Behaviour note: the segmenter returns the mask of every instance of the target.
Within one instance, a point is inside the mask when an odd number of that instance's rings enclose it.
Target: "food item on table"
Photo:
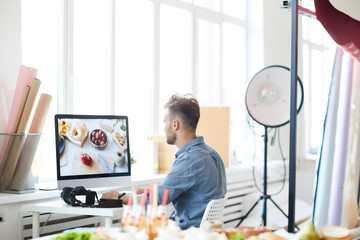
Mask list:
[[[260,226],[257,226],[253,227],[238,227],[238,228],[242,234],[243,234],[245,238],[247,238],[251,236],[256,236],[262,233],[268,232],[269,230],[265,227]]]
[[[226,235],[229,237],[229,236],[241,234],[243,237],[247,239],[251,237],[252,236],[257,236],[262,233],[268,232],[269,230],[265,227],[257,226],[255,227],[239,227],[228,229],[225,230]]]
[[[352,238],[351,233],[350,235],[350,230],[346,228],[337,226],[336,226],[327,225],[320,228],[320,237],[326,240],[351,240]]]
[[[108,142],[107,136],[105,132],[103,130],[99,129],[96,129],[92,131],[89,137],[90,137],[91,144],[96,148],[99,149],[103,149],[107,146]]]
[[[227,236],[228,238],[228,240],[244,240],[245,238],[241,233],[237,233],[232,235]]]
[[[85,141],[88,133],[88,130],[86,124],[82,121],[78,121],[74,123],[73,123],[71,128],[66,136],[67,136],[70,141],[76,144],[81,147]]]
[[[303,230],[300,236],[299,240],[320,240],[320,238],[318,234],[315,229],[314,225],[311,223],[309,223]]]
[[[66,232],[62,233],[56,237],[52,238],[52,240],[75,240],[79,239],[84,240],[100,240],[103,238],[100,238],[89,232],[85,231],[72,231],[70,232]]]
[[[225,230],[223,228],[223,224],[221,222],[217,221],[209,220],[211,221],[207,221],[203,224],[202,228],[206,231],[217,232],[222,233],[220,232],[225,232]]]
[[[288,239],[281,236],[275,234],[275,233],[268,231],[270,232],[265,232],[261,237],[261,239],[268,240],[288,240]]]
[[[92,164],[92,160],[91,156],[86,153],[81,153],[81,157],[80,157],[83,164],[86,165],[90,165]]]
[[[66,136],[66,135],[70,129],[71,127],[71,122],[70,122],[66,120],[59,120],[58,123],[58,130],[60,135],[65,136]]]

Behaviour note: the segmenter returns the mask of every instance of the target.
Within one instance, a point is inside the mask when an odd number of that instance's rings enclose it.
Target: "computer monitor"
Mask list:
[[[129,138],[129,125],[127,116],[106,115],[86,115],[64,114],[55,114],[55,125],[57,172],[57,178],[58,190],[67,187],[83,186],[87,188],[121,186],[131,186],[131,168]]]

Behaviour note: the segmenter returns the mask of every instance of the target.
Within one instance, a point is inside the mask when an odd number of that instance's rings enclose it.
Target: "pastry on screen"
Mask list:
[[[88,135],[88,130],[86,124],[82,121],[77,121],[73,123],[69,131],[67,132],[66,137],[73,143],[79,146],[80,148],[83,145]]]

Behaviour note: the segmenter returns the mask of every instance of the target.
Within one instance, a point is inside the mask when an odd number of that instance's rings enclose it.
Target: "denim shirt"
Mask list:
[[[180,149],[176,154],[176,158],[169,173],[166,177],[163,183],[158,186],[158,202],[161,203],[165,188],[169,190],[167,203],[173,202],[175,210],[169,219],[173,220],[178,216],[181,229],[186,229],[192,226],[199,227],[203,214],[207,205],[210,200],[224,197],[226,193],[226,181],[225,168],[222,159],[216,151],[205,143],[203,137],[199,137],[189,142]]]

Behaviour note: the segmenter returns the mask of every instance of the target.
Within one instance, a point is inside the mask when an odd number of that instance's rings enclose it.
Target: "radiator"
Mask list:
[[[40,215],[40,236],[45,236],[63,232],[64,230],[68,229],[84,227],[97,227],[101,225],[104,225],[103,221],[104,221],[102,217],[85,215],[81,216],[77,215],[62,214],[42,213]],[[21,217],[22,235],[20,239],[32,239],[32,213],[23,213]],[[120,219],[113,219],[114,225],[119,224],[120,227]]]

